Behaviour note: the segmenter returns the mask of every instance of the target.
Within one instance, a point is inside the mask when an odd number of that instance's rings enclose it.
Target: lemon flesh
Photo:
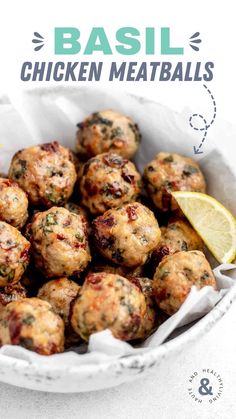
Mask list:
[[[178,191],[172,193],[173,196],[184,214],[197,232],[201,237],[206,245],[219,263],[229,263],[233,261],[236,255],[236,221],[233,215],[220,203],[212,197],[206,194],[195,192],[190,192]]]

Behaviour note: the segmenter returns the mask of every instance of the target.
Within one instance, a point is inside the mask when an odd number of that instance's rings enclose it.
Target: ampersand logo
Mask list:
[[[223,381],[219,373],[212,369],[203,368],[203,369],[199,371],[195,371],[189,378],[188,383],[189,381],[188,393],[191,398],[196,402],[200,404],[204,404],[206,403],[211,404],[216,401],[222,396],[223,388]]]
[[[202,395],[210,395],[214,394],[212,392],[212,387],[207,387],[209,384],[210,380],[208,378],[204,378],[200,380],[201,386],[199,388],[199,393]]]

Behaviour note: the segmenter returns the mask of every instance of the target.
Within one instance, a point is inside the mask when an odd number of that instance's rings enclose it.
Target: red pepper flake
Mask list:
[[[65,236],[61,234],[57,234],[57,236],[56,236],[58,240],[64,240],[67,238]]]
[[[134,276],[129,276],[127,279],[133,284],[141,291],[142,291],[142,286],[141,288],[140,282],[138,278]]]
[[[24,260],[27,260],[29,255],[28,256],[29,250],[29,246],[28,248],[23,250],[20,255],[20,258]]]
[[[84,183],[84,187],[86,191],[89,196],[93,196],[97,194],[98,193],[98,189],[97,185],[94,184],[91,180],[87,179],[86,179]]]
[[[122,177],[126,182],[130,184],[134,184],[134,177],[135,179],[134,175],[132,175],[122,172]]]
[[[19,342],[20,335],[23,324],[22,321],[20,314],[14,311],[12,312],[11,312],[7,319],[8,321],[9,332],[12,344],[18,344]]]
[[[167,293],[166,289],[162,288],[163,289],[154,290],[154,294],[157,299],[159,303],[164,300],[166,299]]]
[[[153,251],[152,257],[153,257],[155,265],[157,266],[161,261],[164,257],[170,254],[170,249],[166,246],[161,246],[161,247]]]
[[[59,143],[56,141],[54,141],[50,143],[47,143],[40,145],[41,150],[48,152],[49,152],[53,153],[58,151],[59,149]]]
[[[127,211],[129,221],[135,221],[138,217],[136,211],[137,206],[133,205],[129,205],[126,209],[126,213]]]
[[[123,159],[122,156],[121,156],[114,154],[109,154],[109,153],[104,156],[103,155],[103,160],[108,166],[116,168],[120,168],[124,167],[127,163],[128,161],[127,159]]]
[[[88,275],[86,279],[86,282],[92,285],[94,289],[99,290],[101,290],[101,284],[100,284],[103,278],[103,275],[99,273],[92,273]]]

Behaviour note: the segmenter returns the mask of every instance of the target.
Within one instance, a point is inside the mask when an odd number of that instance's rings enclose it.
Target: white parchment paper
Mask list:
[[[117,91],[105,91],[89,88],[53,88],[28,91],[6,98],[0,99],[0,172],[7,172],[11,158],[17,150],[35,144],[56,140],[73,149],[75,138],[76,124],[82,120],[89,113],[108,108],[124,112],[134,118],[138,123],[143,135],[143,140],[136,157],[136,163],[141,172],[143,167],[158,151],[163,150],[181,153],[193,157],[193,145],[197,145],[200,139],[199,132],[193,132],[189,126],[186,110],[181,115],[159,104]],[[114,338],[109,330],[97,333],[91,336],[86,353],[80,354],[80,349],[48,357],[44,357],[20,347],[7,345],[0,349],[1,354],[52,367],[61,364],[68,366],[92,364],[99,364],[110,359],[140,353],[162,344],[169,337],[173,331],[200,318],[210,311],[236,282],[236,264],[227,264],[218,266],[212,257],[209,262],[215,267],[214,272],[217,283],[217,291],[208,286],[199,290],[193,286],[188,297],[177,313],[164,322],[155,333],[151,336],[138,348]],[[235,214],[236,202],[236,183],[235,176],[222,155],[218,151],[212,141],[208,138],[203,154],[196,156],[199,160],[206,177],[209,188],[209,193],[218,199]],[[215,129],[214,136],[218,135]]]

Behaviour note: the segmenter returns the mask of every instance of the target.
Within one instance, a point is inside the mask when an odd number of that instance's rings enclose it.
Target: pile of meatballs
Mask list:
[[[91,334],[108,328],[116,338],[136,344],[154,332],[163,320],[175,313],[185,300],[193,285],[199,288],[209,285],[216,287],[215,278],[203,252],[203,242],[184,217],[170,192],[178,190],[206,192],[205,179],[197,163],[191,159],[174,153],[160,152],[146,166],[142,177],[131,160],[138,149],[141,137],[138,126],[131,118],[110,110],[94,113],[78,124],[75,153],[55,141],[30,147],[19,151],[13,156],[8,174],[0,178],[0,345],[8,344],[19,345],[43,355],[49,355],[61,352],[66,348],[88,341]]]

